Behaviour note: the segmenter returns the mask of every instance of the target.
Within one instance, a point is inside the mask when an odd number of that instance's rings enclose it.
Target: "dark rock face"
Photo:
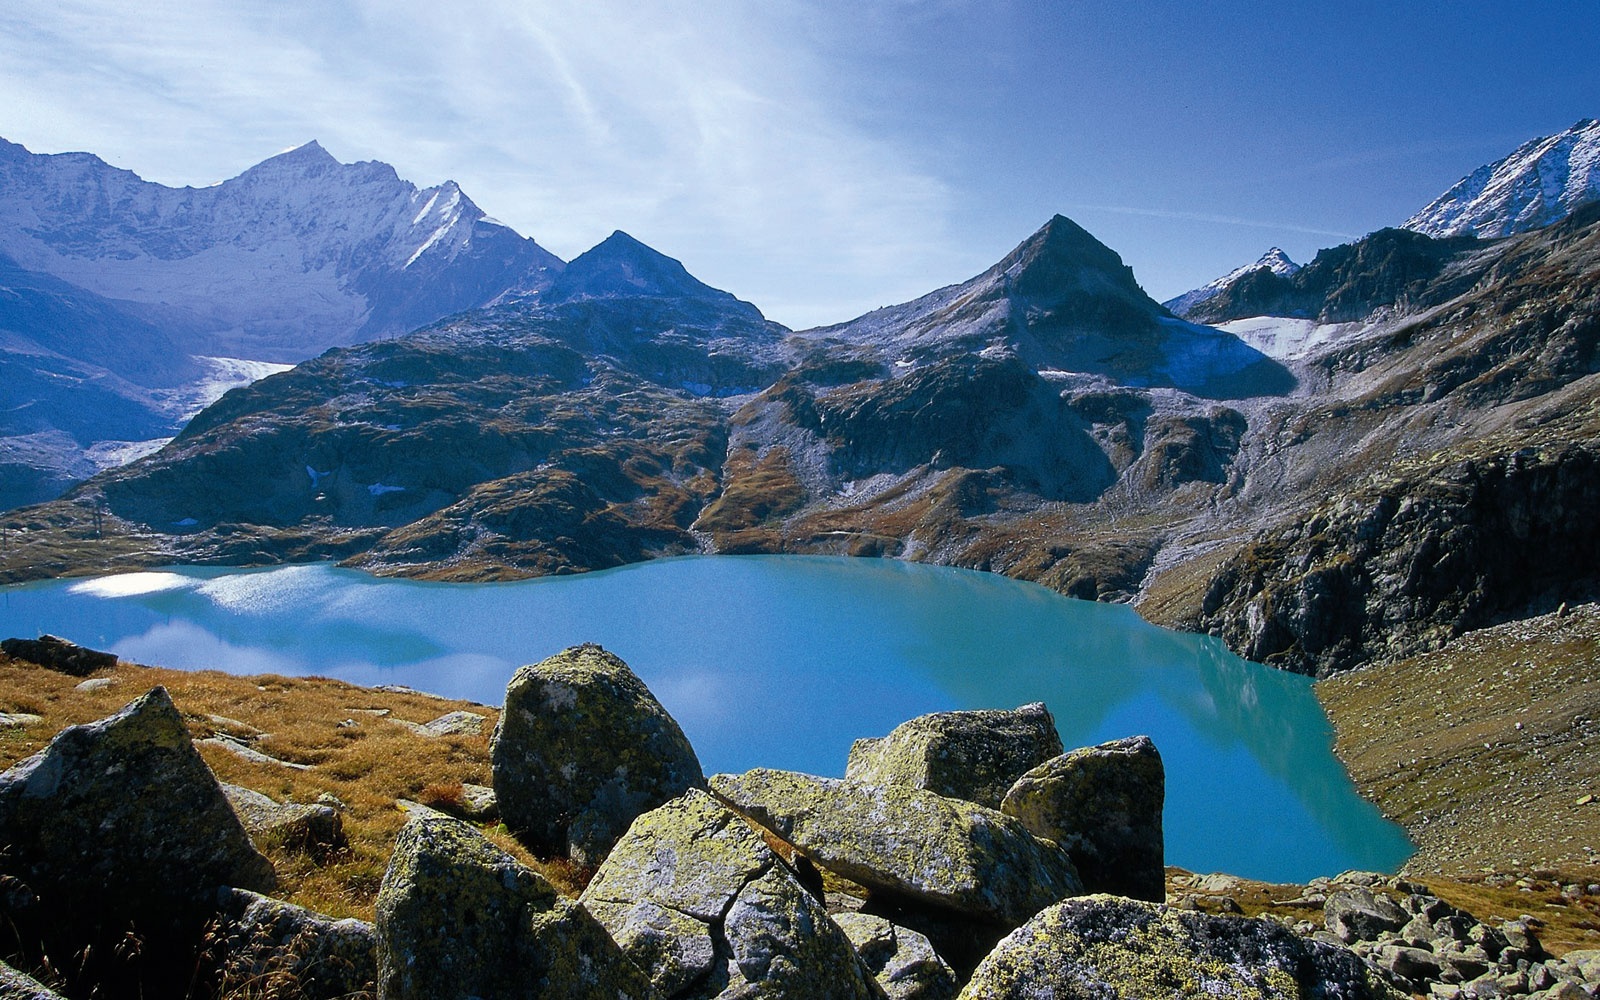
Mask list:
[[[885,918],[865,913],[847,913],[836,914],[834,920],[849,938],[863,964],[872,972],[889,1000],[953,1000],[959,989],[954,971],[935,951],[926,936],[908,928],[897,926]]]
[[[1059,1000],[1098,1000],[1105,997],[1139,1000],[1222,997],[1243,1000],[1298,1000],[1305,997],[1341,997],[1350,1000],[1389,1000],[1398,996],[1369,974],[1365,965],[1351,952],[1301,938],[1281,925],[1267,920],[1209,916],[1109,895],[1069,900],[1045,910],[1000,943],[979,966],[960,996],[972,1000],[1016,1000],[1046,996]]]
[[[702,791],[692,791],[638,818],[595,875],[581,899],[633,962],[651,971],[653,987],[660,998],[760,997],[787,1000],[877,997],[845,934],[829,920],[821,902],[801,885],[794,873],[747,824]]]
[[[1306,518],[1261,536],[1216,572],[1205,595],[1199,626],[1214,630],[1244,657],[1321,677],[1370,660],[1415,654],[1519,611],[1545,593],[1573,594],[1594,588],[1600,550],[1600,452],[1582,444],[1467,461],[1329,503]]]
[[[1087,891],[1108,893],[1156,902],[1165,901],[1164,842],[1162,816],[1164,801],[1164,770],[1159,753],[1149,737],[1137,736],[1076,750],[1045,762],[1022,775],[1005,795],[1001,811],[1020,820],[1035,836],[1053,840],[1069,852]]]
[[[0,650],[10,656],[31,662],[48,669],[73,676],[86,677],[98,670],[115,667],[118,659],[114,653],[98,651],[79,646],[59,637],[46,634],[37,639],[11,638],[0,642]]]
[[[933,713],[903,723],[884,738],[856,740],[851,749],[845,779],[862,784],[893,784],[920,789],[998,809],[1012,783],[1025,772],[1062,752],[1062,745],[1053,719],[1043,703],[1033,703],[1011,711],[986,710]]]
[[[582,1000],[643,1000],[652,996],[648,979],[624,957],[602,927],[579,904],[563,898],[540,875],[517,862],[463,822],[435,813],[412,817],[399,835],[379,893],[376,921],[379,995],[394,1000],[432,1000],[469,996],[510,998],[562,996]]]
[[[180,976],[221,885],[267,890],[276,882],[269,862],[256,852],[212,774],[193,747],[183,720],[164,689],[157,687],[105,721],[64,729],[46,749],[0,775],[0,840],[11,848],[0,856],[0,873],[20,879],[39,898],[38,913],[48,954],[69,955],[88,944],[99,958],[83,971],[86,977],[158,989],[172,976]],[[144,940],[144,948],[123,967],[113,945],[132,924]]]
[[[332,1000],[375,993],[377,975],[374,925],[355,919],[336,920],[301,907],[243,890],[225,888],[220,894],[222,940],[218,946],[218,992],[223,995],[250,989],[267,996],[281,990],[306,1000]]]
[[[490,746],[494,788],[503,821],[536,849],[566,855],[585,864],[597,864],[638,815],[705,783],[703,772],[683,731],[624,662],[596,645],[584,645],[518,670],[508,686],[505,705]]]

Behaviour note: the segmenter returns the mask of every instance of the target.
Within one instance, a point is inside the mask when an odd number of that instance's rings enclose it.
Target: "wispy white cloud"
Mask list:
[[[1104,212],[1114,214],[1252,228],[1281,232],[1333,237],[1348,240],[1359,239],[1360,234],[1275,221],[1259,220],[1227,215],[1126,206],[1095,204],[1077,204],[1068,207],[1074,210]]]
[[[795,326],[842,319],[900,293],[916,294],[926,272],[948,269],[947,187],[906,150],[850,124],[824,66],[760,9],[729,2],[635,4],[624,0],[466,0],[447,9],[417,0],[286,1],[251,9],[221,0],[128,4],[115,0],[12,0],[0,8],[0,86],[14,98],[0,113],[0,134],[45,151],[86,148],[160,182],[206,184],[230,175],[280,149],[317,137],[340,159],[381,158],[421,185],[453,178],[486,210],[568,258],[622,227]]]

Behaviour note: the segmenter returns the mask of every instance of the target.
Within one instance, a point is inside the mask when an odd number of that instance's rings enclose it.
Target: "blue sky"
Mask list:
[[[400,0],[140,0],[5,0],[0,18],[0,135],[38,152],[85,150],[163,184],[211,184],[314,137],[340,160],[383,159],[420,186],[454,178],[484,210],[569,259],[620,227],[795,328],[844,319],[978,273],[1058,211],[1073,218],[1119,252],[1157,299],[1180,293],[1280,245],[1296,259],[1405,218],[1476,166],[1600,111],[1600,3],[1082,3],[937,0],[696,2],[466,0],[448,5]]]

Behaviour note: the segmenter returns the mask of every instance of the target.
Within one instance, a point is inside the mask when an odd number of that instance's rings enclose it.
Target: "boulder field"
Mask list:
[[[276,875],[251,838],[295,838],[312,857],[339,844],[337,806],[297,807],[218,782],[198,753],[172,699],[158,686],[106,720],[64,729],[44,750],[0,775],[0,958],[0,996],[130,997],[635,998],[642,1000],[1110,997],[1389,998],[1405,992],[1457,997],[1528,995],[1564,1000],[1596,995],[1597,953],[1546,956],[1529,921],[1491,925],[1399,880],[1328,884],[1325,924],[1203,914],[1165,901],[1162,839],[1163,769],[1154,744],[1138,736],[1064,753],[1046,707],[931,714],[854,747],[843,779],[764,769],[706,777],[679,726],[621,659],[588,644],[517,671],[491,745],[494,810],[530,851],[587,872],[587,887],[574,899],[465,820],[411,802],[378,891],[375,923],[333,918],[270,897]]]

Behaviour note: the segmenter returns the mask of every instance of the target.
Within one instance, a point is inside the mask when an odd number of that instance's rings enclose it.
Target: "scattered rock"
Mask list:
[[[460,735],[481,735],[488,716],[464,710],[448,713],[424,724],[422,728],[429,736]]]
[[[292,996],[306,1000],[327,1000],[372,994],[376,987],[376,939],[373,925],[356,919],[336,920],[304,908],[243,890],[223,889],[218,896],[222,919],[218,950],[218,994],[222,996]]]
[[[534,849],[565,854],[582,864],[598,864],[636,816],[705,783],[698,760],[679,726],[621,659],[590,643],[519,669],[508,686],[504,708],[490,744],[493,781],[503,821]]]
[[[43,722],[43,717],[29,713],[0,713],[0,728],[18,728]]]
[[[256,851],[217,782],[193,746],[182,718],[164,688],[157,687],[105,720],[66,728],[42,751],[0,775],[0,844],[0,873],[22,881],[38,898],[29,919],[36,917],[46,955],[89,957],[73,970],[85,993],[108,981],[127,991],[168,996],[191,970],[200,926],[212,915],[217,889],[225,884],[266,891],[276,882],[270,863]],[[139,932],[140,948],[130,951],[120,943],[131,926]]]
[[[120,679],[113,677],[88,678],[74,686],[75,691],[81,693],[91,693],[109,688],[119,683]]]
[[[1081,892],[1081,883],[1065,850],[1031,835],[1017,820],[973,803],[898,785],[874,786],[783,771],[756,769],[741,775],[716,775],[712,780],[713,791],[744,815],[793,845],[817,864],[869,888],[882,889],[998,924],[1015,926],[1050,903]]]
[[[1037,766],[1020,777],[1005,796],[1000,811],[1019,819],[1034,835],[1054,841],[1069,852],[1086,889],[1161,903],[1165,898],[1164,845],[1162,819],[1164,800],[1164,767],[1155,745],[1147,736],[1135,736],[1073,751]]]
[[[0,641],[0,651],[14,658],[27,661],[48,669],[73,676],[86,677],[99,670],[114,668],[119,660],[115,654],[84,648],[54,635],[44,634],[37,639],[11,638]]]
[[[637,818],[590,883],[580,900],[637,966],[649,970],[658,997],[866,998],[876,996],[844,933],[829,920],[820,902],[803,888],[791,870],[746,823],[703,791],[693,791]]]
[[[1063,748],[1053,719],[1043,703],[1032,703],[1013,710],[951,711],[924,715],[899,725],[885,737],[855,740],[849,755],[845,779],[863,784],[895,784],[916,788],[998,809],[1012,783],[1030,769],[1060,754]]]
[[[1375,895],[1368,889],[1361,886],[1354,886],[1332,894],[1325,905],[1326,928],[1347,944],[1360,940],[1375,941],[1381,932],[1398,930],[1408,922],[1408,916],[1393,899],[1385,895]]]
[[[578,1000],[645,1000],[652,995],[648,979],[624,957],[603,928],[577,903],[563,898],[537,873],[517,862],[464,822],[436,813],[414,814],[400,832],[379,892],[376,921],[379,995],[390,1000],[437,1000],[444,997],[530,998],[556,996]]]
[[[953,1000],[960,989],[953,970],[935,951],[927,937],[909,928],[898,926],[880,916],[855,912],[836,914],[833,918],[849,939],[862,963],[873,975],[889,1000]]]
[[[497,797],[492,787],[470,783],[463,783],[461,801],[464,818],[480,822],[489,822],[499,817]]]
[[[251,763],[264,764],[284,767],[296,770],[309,770],[309,765],[282,760],[256,750],[241,740],[225,735],[219,735],[198,741],[200,745],[216,747],[227,751]]]
[[[346,845],[342,818],[337,810],[326,804],[307,805],[294,803],[279,803],[262,793],[236,785],[222,784],[222,789],[240,820],[255,841],[271,840],[290,848],[318,854],[340,849]]]
[[[1045,910],[1002,941],[980,965],[960,996],[972,1000],[1008,1000],[1025,998],[1151,1000],[1175,998],[1249,998],[1253,1000],[1298,1000],[1303,997],[1388,998],[1394,995],[1350,951],[1303,939],[1274,921],[1233,917],[1216,917],[1113,896],[1100,895],[1068,900]]]

